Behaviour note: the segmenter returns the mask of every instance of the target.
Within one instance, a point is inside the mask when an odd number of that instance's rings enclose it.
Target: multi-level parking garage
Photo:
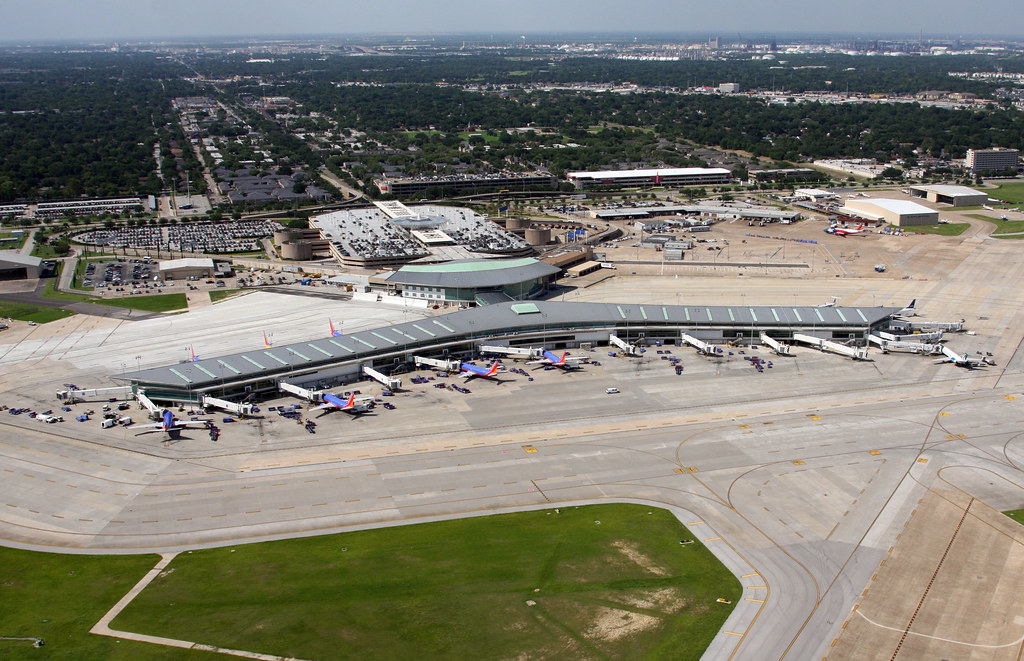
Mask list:
[[[840,342],[866,343],[868,334],[886,326],[897,308],[728,306],[683,306],[600,303],[567,303],[550,301],[530,303],[505,303],[458,311],[445,315],[350,334],[143,370],[126,376],[133,387],[143,388],[151,398],[190,402],[203,393],[233,396],[276,392],[279,381],[328,387],[361,379],[362,367],[371,367],[387,374],[405,370],[414,356],[460,356],[476,353],[481,343],[554,348],[578,348],[582,343],[605,344],[611,333],[628,342],[678,342],[683,334],[710,342],[741,341],[754,343],[762,331],[781,341],[802,333]]]

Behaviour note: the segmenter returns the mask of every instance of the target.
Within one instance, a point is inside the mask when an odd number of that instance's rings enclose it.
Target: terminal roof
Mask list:
[[[771,328],[811,330],[816,327],[863,329],[881,322],[897,312],[898,308],[876,307],[699,306],[598,303],[567,303],[555,301],[536,301],[529,304],[499,303],[355,333],[266,348],[261,337],[252,338],[253,349],[219,357],[148,369],[128,374],[127,378],[140,383],[194,389],[272,374],[285,379],[290,371],[354,360],[371,360],[375,357],[474,338],[484,339],[490,336],[540,332],[572,327],[577,328],[656,327],[666,326],[698,329],[702,327]],[[531,342],[543,344],[543,336]]]

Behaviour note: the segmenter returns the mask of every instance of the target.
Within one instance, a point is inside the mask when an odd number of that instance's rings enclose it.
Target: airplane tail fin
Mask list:
[[[486,372],[486,376],[492,376],[496,374],[498,370],[499,363],[496,360],[489,369],[487,373]]]
[[[329,325],[332,338],[333,336],[337,336],[338,334],[333,325],[333,321],[329,318]]]
[[[263,335],[265,347],[267,348],[271,348],[272,344],[269,340],[265,331],[264,331]]]
[[[345,405],[345,408],[350,408],[354,407],[354,404],[355,392],[351,393],[348,400]]]
[[[914,298],[907,307],[907,309],[911,310],[915,309],[916,303],[916,298]]]

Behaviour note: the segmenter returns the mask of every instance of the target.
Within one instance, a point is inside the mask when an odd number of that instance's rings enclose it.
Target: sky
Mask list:
[[[894,34],[964,36],[1024,36],[1020,0],[640,0],[386,0],[145,0],[1,0],[0,41],[22,43],[36,41],[203,39],[213,37],[260,37],[278,35],[479,33],[484,34],[617,33],[706,33],[732,40],[746,34],[809,32],[868,37]]]

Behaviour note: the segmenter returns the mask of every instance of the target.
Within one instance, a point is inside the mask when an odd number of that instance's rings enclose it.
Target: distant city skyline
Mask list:
[[[1023,32],[1009,33],[1020,27],[1020,7],[1009,0],[979,0],[969,3],[951,0],[935,0],[925,5],[907,0],[866,0],[856,3],[740,0],[724,3],[652,0],[636,5],[611,0],[570,0],[554,3],[543,0],[451,0],[444,3],[402,0],[379,3],[319,0],[285,3],[262,0],[178,0],[174,2],[115,0],[39,0],[34,3],[8,4],[0,28],[0,42],[13,43],[44,41],[180,40],[243,37],[376,34],[506,34],[605,33],[713,34],[731,43],[752,35],[806,33],[846,35],[864,38],[920,34],[950,37],[985,37],[1022,38]]]

